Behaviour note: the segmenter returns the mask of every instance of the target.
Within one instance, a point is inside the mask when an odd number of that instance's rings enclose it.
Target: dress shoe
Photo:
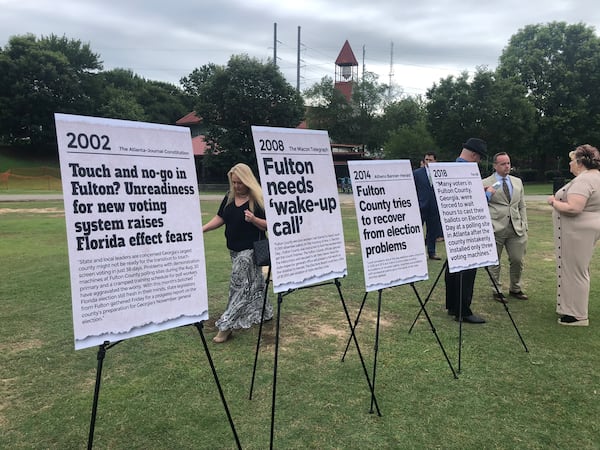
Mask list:
[[[474,314],[470,314],[472,315],[464,316],[462,317],[462,321],[465,322],[475,324],[482,324],[487,322],[482,318]],[[458,320],[458,316],[456,316],[456,320]]]
[[[493,295],[494,300],[504,304],[508,303],[508,301],[504,296],[503,294],[496,292],[494,292]]]
[[[566,315],[564,315],[558,319],[558,323],[561,325],[572,326],[588,326],[589,324],[589,319],[583,319],[579,320],[572,316]]]
[[[215,337],[213,338],[213,342],[218,343],[223,343],[227,341],[231,336],[232,332],[232,330],[226,330],[224,331],[219,331]]]
[[[528,296],[524,293],[521,291],[517,292],[509,291],[509,295],[512,297],[522,300],[528,300]]]
[[[434,260],[439,260],[443,259],[435,254],[431,255],[429,255],[429,259]]]

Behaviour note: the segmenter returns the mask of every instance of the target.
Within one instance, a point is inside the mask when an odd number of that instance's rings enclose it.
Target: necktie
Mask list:
[[[506,178],[503,178],[502,181],[502,187],[505,194],[509,202],[510,202],[511,198],[509,188],[506,181]]]

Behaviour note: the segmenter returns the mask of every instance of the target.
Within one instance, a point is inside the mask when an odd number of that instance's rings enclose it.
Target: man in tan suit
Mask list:
[[[527,300],[528,296],[522,291],[521,280],[528,236],[527,231],[528,227],[523,185],[519,178],[509,175],[511,168],[510,156],[505,152],[501,152],[494,155],[493,160],[494,173],[483,180],[496,242],[499,263],[504,247],[508,255],[510,280],[509,295],[520,300]],[[501,291],[500,270],[500,264],[489,268],[491,274],[497,286]],[[501,302],[506,302],[504,296],[494,291],[494,299]]]

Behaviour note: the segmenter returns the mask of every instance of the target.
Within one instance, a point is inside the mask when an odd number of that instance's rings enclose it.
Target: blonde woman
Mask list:
[[[261,268],[253,262],[253,242],[265,238],[266,223],[262,190],[250,167],[242,163],[238,163],[228,171],[229,191],[222,201],[216,216],[203,226],[203,232],[210,231],[225,225],[225,236],[232,262],[232,268],[227,309],[215,323],[219,331],[212,340],[217,343],[226,342],[234,329],[249,328],[255,324],[260,323],[265,285]],[[269,321],[273,315],[272,304],[267,300],[264,319]]]
[[[557,313],[561,316],[558,320],[558,324],[570,326],[587,326],[589,322],[588,313],[590,282],[589,268],[596,242],[600,239],[600,152],[594,147],[585,143],[569,153],[570,160],[569,167],[574,179],[547,199],[553,210],[553,218],[558,285],[557,294]]]

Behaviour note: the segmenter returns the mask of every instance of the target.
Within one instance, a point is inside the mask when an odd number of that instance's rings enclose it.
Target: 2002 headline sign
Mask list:
[[[189,129],[185,128],[99,118],[55,114],[63,188],[70,265],[73,320],[76,349],[127,338],[208,319],[206,279],[200,209]]]

